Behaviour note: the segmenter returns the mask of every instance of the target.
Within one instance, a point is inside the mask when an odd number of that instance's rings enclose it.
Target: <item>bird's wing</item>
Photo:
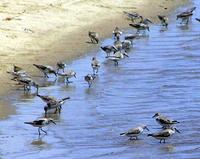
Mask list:
[[[133,134],[139,134],[140,132],[141,131],[137,128],[134,128],[129,130],[125,133],[128,135]]]
[[[163,131],[153,134],[154,137],[169,137],[170,135],[171,134],[167,131]]]

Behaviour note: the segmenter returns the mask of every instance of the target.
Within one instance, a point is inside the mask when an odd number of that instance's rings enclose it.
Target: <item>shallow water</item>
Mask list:
[[[38,138],[37,129],[22,123],[25,121],[30,121],[42,116],[44,103],[39,98],[34,95],[24,95],[22,91],[17,91],[17,95],[12,96],[13,103],[17,108],[17,115],[13,115],[7,120],[0,122],[0,153],[2,158],[12,158],[19,159],[27,158],[31,159],[40,158],[40,159],[47,158],[51,159],[68,158],[72,159],[99,158],[109,159],[118,158],[122,159],[133,158],[199,158],[200,154],[200,118],[199,99],[200,95],[199,91],[200,85],[200,57],[199,52],[200,48],[199,44],[200,40],[200,23],[195,21],[194,17],[199,17],[200,15],[194,15],[192,22],[188,28],[182,27],[178,27],[172,15],[172,22],[167,32],[160,32],[160,26],[156,25],[152,26],[149,38],[143,38],[139,39],[134,42],[134,49],[129,53],[130,57],[120,61],[119,67],[114,67],[113,63],[106,61],[101,51],[87,55],[68,64],[69,68],[77,71],[77,79],[73,79],[74,82],[68,86],[63,83],[62,78],[53,83],[53,78],[44,84],[49,86],[40,88],[40,94],[48,94],[59,98],[70,96],[71,98],[63,107],[61,115],[53,116],[58,124],[47,127],[48,135]],[[126,138],[119,135],[123,131],[143,123],[148,125],[151,132],[159,131],[159,127],[152,117],[155,112],[160,112],[168,116],[181,122],[177,127],[181,132],[181,134],[176,134],[164,144],[159,144],[158,141],[146,136],[148,132],[146,132],[136,141],[130,141]],[[92,72],[90,65],[91,58],[95,54],[102,63],[102,66],[94,85],[89,90],[86,82],[82,79],[85,75]],[[112,39],[108,39],[102,42],[103,45],[113,42]],[[196,1],[196,5],[200,7],[200,2]],[[40,80],[40,84],[45,82]],[[194,13],[198,13],[199,9]]]

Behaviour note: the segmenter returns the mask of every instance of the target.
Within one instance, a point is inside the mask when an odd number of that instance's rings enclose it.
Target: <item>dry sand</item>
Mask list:
[[[32,67],[32,63],[55,65],[56,62],[62,60],[70,60],[82,55],[92,48],[97,48],[99,45],[92,45],[85,42],[89,40],[87,36],[89,30],[96,31],[100,33],[101,38],[105,38],[111,36],[112,31],[115,26],[119,26],[120,28],[125,29],[128,27],[128,22],[123,14],[123,11],[135,11],[151,19],[156,22],[156,18],[157,14],[164,14],[166,15],[179,6],[185,4],[189,0],[13,0],[15,1],[7,0],[1,0],[0,5],[0,33],[1,37],[0,50],[0,81],[1,85],[0,92],[1,97],[0,100],[0,108],[1,110],[0,117],[3,118],[14,112],[14,108],[7,103],[8,95],[11,91],[11,89],[15,89],[12,82],[9,79],[11,78],[5,72],[12,69],[13,64],[15,64],[25,68],[29,72],[33,73],[36,70]]]

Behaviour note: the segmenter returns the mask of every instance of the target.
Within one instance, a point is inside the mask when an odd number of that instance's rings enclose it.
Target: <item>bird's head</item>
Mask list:
[[[157,114],[156,112],[152,118],[154,118],[160,116],[161,114],[157,112]]]

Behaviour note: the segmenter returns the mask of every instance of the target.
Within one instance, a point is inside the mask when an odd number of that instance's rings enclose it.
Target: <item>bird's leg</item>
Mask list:
[[[164,142],[165,144],[165,140],[164,138]]]
[[[42,130],[46,135],[47,133],[47,132],[41,128],[41,132]]]
[[[40,130],[42,128],[38,128],[38,132],[39,136],[41,135]]]
[[[136,135],[135,140],[138,140],[138,137]]]
[[[159,143],[163,142],[162,141],[162,140],[161,138]]]

